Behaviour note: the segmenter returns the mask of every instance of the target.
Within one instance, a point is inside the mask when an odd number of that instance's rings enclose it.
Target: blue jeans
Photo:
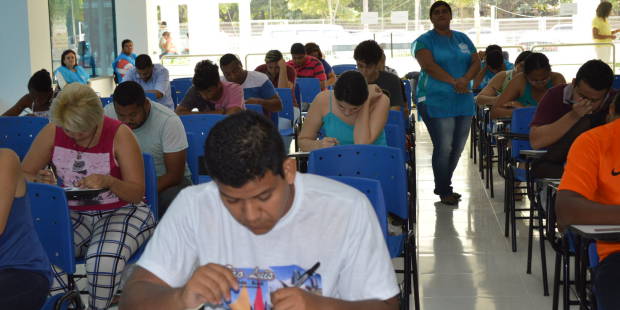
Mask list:
[[[434,175],[435,187],[434,193],[441,196],[452,194],[452,177],[461,155],[469,135],[472,116],[463,116],[439,118],[432,118],[428,115],[424,104],[420,104],[418,108],[424,122],[429,132],[433,144],[432,165]]]

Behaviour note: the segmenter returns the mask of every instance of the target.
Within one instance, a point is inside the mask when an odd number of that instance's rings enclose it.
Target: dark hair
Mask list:
[[[443,1],[435,1],[431,6],[429,12],[429,17],[432,16],[433,11],[437,8],[441,6],[446,6],[451,14],[452,14],[452,11],[450,6],[447,2]]]
[[[153,65],[152,61],[149,55],[145,54],[142,54],[136,57],[135,64],[136,68],[140,70],[143,70],[149,67],[152,67]]]
[[[334,87],[334,95],[337,100],[342,101],[355,106],[361,106],[367,99],[369,95],[367,81],[361,73],[357,71],[347,71],[338,78]]]
[[[546,70],[551,71],[551,67],[548,58],[542,53],[534,52],[528,56],[525,60],[524,65],[524,73],[527,75],[531,73],[535,70],[542,69]]]
[[[268,51],[265,57],[265,63],[276,62],[282,59],[283,59],[283,57],[282,53],[278,50],[272,50]]]
[[[612,9],[612,5],[610,2],[606,1],[601,1],[599,5],[597,6],[596,13],[597,17],[599,17],[605,19],[610,15]]]
[[[52,92],[52,82],[49,71],[42,69],[32,75],[28,82],[28,90],[31,91],[33,90],[39,92]]]
[[[220,81],[219,69],[218,66],[209,60],[204,60],[197,63],[194,70],[194,75],[192,81],[194,86],[196,90],[205,90],[210,87],[218,85]]]
[[[373,40],[367,40],[361,42],[355,47],[353,56],[356,61],[362,62],[368,65],[375,65],[379,63],[381,59],[383,54],[383,50],[377,42]]]
[[[600,60],[589,60],[584,64],[580,67],[576,75],[575,81],[576,85],[580,80],[586,82],[589,86],[598,91],[603,90],[607,90],[611,88],[613,83],[614,78],[614,74],[611,68],[604,62]]]
[[[524,61],[527,57],[531,55],[533,53],[530,51],[522,51],[517,57],[515,61],[515,65],[519,64],[519,63]]]
[[[115,104],[122,106],[127,106],[135,104],[139,105],[144,105],[146,97],[144,90],[141,85],[136,82],[132,81],[126,81],[121,83],[116,87],[112,96]]]
[[[493,51],[499,51],[501,53],[503,52],[501,47],[499,45],[493,44],[488,46],[487,46],[485,50],[485,54],[487,54]]]
[[[220,58],[219,63],[220,67],[221,67],[225,66],[234,62],[236,62],[241,65],[241,62],[237,56],[229,53],[224,55]]]
[[[130,39],[124,39],[121,44],[121,47],[124,48],[125,46],[125,44],[129,43],[133,43],[132,42]]]
[[[65,67],[66,67],[65,63],[64,62],[65,56],[70,53],[73,53],[76,58],[76,62],[77,60],[77,56],[76,52],[70,49],[68,49],[64,51],[63,52],[61,55],[61,65]]]
[[[252,111],[244,111],[232,115],[217,123],[210,132],[205,143],[205,163],[210,176],[216,181],[225,185],[239,188],[251,181],[262,178],[268,170],[275,174],[284,177],[283,165],[286,155],[283,141],[278,131],[271,121],[264,116]]]
[[[290,51],[292,55],[304,55],[306,54],[306,50],[303,44],[299,43],[295,43],[291,46],[291,50]]]
[[[503,53],[497,50],[493,50],[488,53],[487,53],[485,57],[486,59],[486,65],[495,70],[499,70],[501,69],[504,62]]]
[[[613,103],[615,109],[615,113],[616,115],[620,115],[620,92],[614,96]]]
[[[305,45],[305,49],[307,54],[310,54],[314,52],[318,52],[319,54],[319,59],[323,59],[324,57],[322,52],[320,49],[320,48],[316,43],[310,42]]]

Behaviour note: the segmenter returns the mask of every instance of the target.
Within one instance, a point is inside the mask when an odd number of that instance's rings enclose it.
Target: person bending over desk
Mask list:
[[[28,85],[28,93],[21,97],[15,105],[1,115],[4,116],[19,116],[24,110],[29,109],[31,113],[29,115],[48,118],[49,110],[52,101],[56,94],[52,88],[52,81],[49,72],[44,69],[42,69],[33,74],[29,80]]]
[[[519,73],[523,71],[524,60],[533,52],[529,51],[523,51],[516,57],[514,68],[511,70],[499,72],[493,76],[486,86],[482,89],[475,99],[477,104],[481,106],[490,106],[494,104],[507,87],[510,81]]]
[[[620,225],[620,144],[617,139],[620,135],[620,97],[616,96],[613,103],[609,108],[609,123],[595,128],[580,135],[575,141],[571,147],[558,191],[556,203],[557,222],[561,230],[570,225]],[[597,250],[600,261],[594,272],[593,283],[598,305],[603,309],[620,309],[620,299],[617,294],[620,290],[620,243],[614,243],[597,241]]]
[[[299,144],[302,151],[307,152],[317,149],[338,145],[357,144],[366,144],[387,145],[384,129],[389,113],[389,100],[377,85],[368,85],[363,75],[356,71],[347,71],[338,78],[333,91],[327,90],[318,94],[311,105],[299,137]],[[317,141],[318,132],[323,129],[325,137]]]
[[[283,143],[279,133],[270,120],[252,111],[246,111],[231,116],[217,123],[206,140],[206,166],[214,181],[184,189],[173,203],[157,228],[135,270],[124,289],[120,304],[120,310],[160,309],[171,310],[194,308],[205,305],[207,309],[314,309],[397,310],[399,303],[395,274],[376,215],[368,200],[362,193],[342,184],[320,176],[297,173],[294,159],[286,157]],[[304,274],[311,269],[316,272],[304,281]]]

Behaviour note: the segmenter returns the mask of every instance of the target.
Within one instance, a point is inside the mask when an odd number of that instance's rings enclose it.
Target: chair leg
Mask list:
[[[403,279],[403,288],[401,292],[401,310],[409,310],[410,308],[411,280],[412,282],[411,263],[412,255],[410,247],[410,241],[406,240],[404,247],[404,255],[403,260],[404,258]]]
[[[512,194],[510,201],[510,214],[511,230],[512,251],[515,252],[517,251],[517,245],[516,218],[516,209],[515,211],[516,206],[513,195]],[[513,191],[512,191],[514,194],[514,183],[513,186]]]
[[[414,306],[416,310],[421,310],[420,306],[419,285],[419,275],[417,263],[417,247],[415,239],[415,235],[411,239],[412,246],[411,246],[413,253],[411,261],[412,263],[413,288],[414,302]]]
[[[570,257],[568,251],[568,246],[564,246],[564,253],[562,261],[563,277],[563,310],[570,310]],[[564,240],[565,244],[568,241]]]
[[[507,177],[505,181],[504,202],[505,224],[504,231],[505,237],[509,237],[509,225],[510,209],[509,204],[510,206],[510,199],[512,196],[511,190],[512,186],[511,181],[511,174],[512,173],[508,172]]]
[[[534,203],[530,202],[529,218],[528,237],[528,243],[527,264],[526,274],[531,274],[532,256],[532,251],[534,224]]]
[[[543,215],[541,210],[539,209],[538,217],[539,235],[539,240],[541,260],[541,264],[543,280],[543,290],[544,296],[549,296],[549,289],[547,269],[546,253],[546,249],[545,242],[546,242],[543,223]]]
[[[560,275],[561,271],[561,267],[562,261],[561,253],[558,249],[555,254],[554,278],[553,289],[553,301],[552,310],[558,310],[559,304],[559,288],[561,279]]]

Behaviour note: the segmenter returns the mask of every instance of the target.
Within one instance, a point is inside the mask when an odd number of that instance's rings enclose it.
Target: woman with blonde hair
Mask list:
[[[30,181],[61,185],[68,188],[97,189],[101,191],[91,197],[69,200],[70,215],[73,223],[76,256],[84,257],[87,273],[90,309],[107,309],[119,285],[122,272],[127,261],[150,236],[154,227],[154,218],[149,209],[142,201],[145,193],[145,185],[142,155],[138,144],[130,128],[118,121],[104,116],[101,102],[93,90],[85,85],[74,83],[66,86],[51,105],[51,123],[42,129],[34,141],[22,164],[23,170]],[[66,289],[66,274],[54,266],[55,281],[52,286],[52,292]]]

